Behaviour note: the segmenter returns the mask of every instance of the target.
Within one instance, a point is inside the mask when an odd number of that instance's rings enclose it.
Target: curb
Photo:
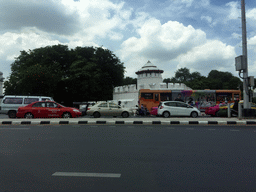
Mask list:
[[[84,125],[89,125],[93,124],[104,125],[256,125],[256,121],[147,121],[112,121],[114,120],[106,121],[85,121],[65,120],[55,121],[57,120],[51,121],[26,121],[22,120],[20,121],[0,121],[0,125],[77,125],[75,124]]]

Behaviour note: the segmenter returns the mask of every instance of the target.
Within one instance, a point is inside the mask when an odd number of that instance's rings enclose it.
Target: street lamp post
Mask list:
[[[243,50],[243,54],[244,60],[243,60],[245,68],[243,71],[243,89],[244,105],[244,109],[248,109],[249,107],[249,98],[248,81],[248,67],[247,50],[247,42],[246,27],[246,23],[245,6],[245,1],[243,0],[241,0],[241,7],[242,31],[242,38]]]

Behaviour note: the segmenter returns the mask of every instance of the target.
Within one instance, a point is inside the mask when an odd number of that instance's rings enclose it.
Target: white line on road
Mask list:
[[[52,174],[52,176],[66,176],[81,177],[101,177],[116,178],[120,178],[121,176],[121,174],[113,173],[91,173],[75,172],[54,172],[56,173]]]
[[[0,130],[29,130],[31,128],[0,128]]]

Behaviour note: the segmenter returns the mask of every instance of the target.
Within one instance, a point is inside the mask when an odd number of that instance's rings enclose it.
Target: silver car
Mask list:
[[[132,109],[127,108],[123,108],[115,103],[113,102],[99,102],[93,106],[88,108],[87,113],[87,115],[91,115],[95,117],[95,118],[99,118],[101,116],[121,116],[124,118],[126,118],[133,114],[133,113]]]
[[[191,107],[193,106],[187,104],[183,102],[177,101],[164,101],[166,102],[161,102],[158,108],[158,112],[157,112],[159,116],[162,116],[166,118],[172,116],[190,116],[194,118],[201,115],[200,111],[195,107]]]

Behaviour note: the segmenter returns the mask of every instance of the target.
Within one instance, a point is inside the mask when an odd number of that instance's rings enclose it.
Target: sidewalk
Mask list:
[[[25,125],[23,124],[30,125],[28,124],[35,125],[45,125],[76,124],[85,124],[83,125],[90,124],[88,125],[95,124],[122,125],[151,125],[155,124],[168,125],[197,125],[195,124],[202,125],[256,125],[256,118],[252,119],[243,119],[239,120],[239,119],[235,117],[230,118],[222,117],[224,118],[218,117],[200,117],[196,118],[186,117],[173,117],[169,118],[155,117],[145,117],[147,118],[141,117],[119,118],[98,118],[87,117],[83,118],[75,118],[65,119],[61,118],[51,119],[0,119],[0,125]]]

